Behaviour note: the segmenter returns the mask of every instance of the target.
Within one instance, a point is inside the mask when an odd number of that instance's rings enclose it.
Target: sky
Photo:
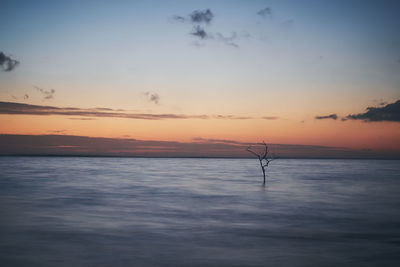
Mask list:
[[[0,14],[2,21],[0,25],[0,143],[3,153],[90,154],[173,156],[244,156],[246,144],[264,141],[275,146],[277,154],[288,156],[345,157],[400,157],[400,22],[398,1],[326,1],[322,0],[282,1],[38,1],[2,0]],[[123,143],[126,149],[114,149],[121,142],[136,142],[140,148]],[[9,146],[9,138],[18,138],[18,146]],[[50,138],[55,136],[60,144],[53,144]],[[306,148],[300,155],[293,148]],[[215,148],[220,145],[226,145],[223,152]],[[75,137],[81,137],[78,145]]]

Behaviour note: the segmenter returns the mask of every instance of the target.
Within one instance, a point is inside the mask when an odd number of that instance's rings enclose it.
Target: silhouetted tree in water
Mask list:
[[[268,167],[269,163],[273,160],[272,158],[268,158],[268,148],[267,144],[263,141],[264,142],[259,144],[263,146],[264,146],[264,152],[260,154],[252,150],[252,146],[249,146],[246,150],[256,156],[259,160],[261,168],[262,168],[263,176],[263,183],[265,186],[266,180],[266,172],[265,168]]]

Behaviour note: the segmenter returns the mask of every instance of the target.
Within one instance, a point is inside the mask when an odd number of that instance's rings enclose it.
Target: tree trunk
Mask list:
[[[266,172],[265,167],[268,167],[269,163],[273,160],[269,158],[268,157],[268,147],[264,141],[261,145],[265,146],[265,150],[263,154],[259,153],[256,153],[254,150],[253,152],[250,145],[246,150],[255,156],[259,159],[261,170],[262,168],[263,176],[263,183],[265,186],[266,182]],[[265,164],[263,164],[263,160],[265,160]]]
[[[263,183],[265,186],[266,180],[265,168],[262,163],[262,159],[260,159],[260,165],[262,169],[263,175]]]

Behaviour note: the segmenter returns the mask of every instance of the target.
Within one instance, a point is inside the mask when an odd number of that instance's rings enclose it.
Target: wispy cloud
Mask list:
[[[205,30],[204,28],[199,25],[196,25],[190,34],[196,37],[197,37],[201,40],[213,40],[224,44],[235,48],[238,48],[239,46],[236,41],[239,39],[237,32],[233,32],[232,31],[230,35],[223,35],[225,34],[219,32],[215,33],[210,32]]]
[[[196,142],[211,143],[223,143],[237,145],[252,145],[249,143],[245,143],[233,140],[221,139],[210,139],[198,137],[191,139]]]
[[[173,16],[173,19],[180,22],[185,22],[187,19],[185,17],[177,15]]]
[[[338,117],[337,114],[331,114],[329,115],[321,116],[317,116],[314,118],[320,120],[323,119],[330,119],[337,120]]]
[[[29,99],[29,95],[28,94],[24,94],[21,98],[25,100]],[[18,100],[20,98],[14,95],[10,95],[14,100]]]
[[[156,93],[149,92],[145,92],[144,95],[148,98],[146,99],[150,102],[153,102],[155,104],[159,104],[160,98],[158,94]]]
[[[265,18],[271,15],[272,13],[272,9],[270,7],[266,7],[262,9],[257,12],[256,14],[264,18]]]
[[[74,116],[68,119],[79,120],[77,119],[84,120],[94,118],[102,118],[100,117],[109,118],[122,118],[131,119],[152,120],[181,119],[214,119],[237,120],[260,119],[259,117],[252,117],[229,115],[222,115],[218,114],[206,115],[170,114],[161,114],[139,113],[128,113],[127,111],[119,109],[118,110],[106,108],[98,108],[84,109],[72,107],[61,107],[34,105],[11,102],[0,102],[0,114],[9,114],[18,115],[22,114],[27,115],[33,115],[48,116],[52,115],[69,116]]]
[[[47,100],[55,98],[54,97],[55,91],[54,89],[46,90],[36,86],[33,86],[37,89],[36,90],[43,94],[43,100]]]
[[[235,32],[233,32],[229,35],[231,36],[225,36],[221,33],[217,32],[219,33],[216,33],[217,40],[222,42],[227,45],[237,48],[240,46],[235,42],[238,38],[238,34]]]
[[[63,129],[61,130],[50,130],[48,131],[49,133],[60,134],[64,133],[68,130]]]
[[[295,21],[293,19],[290,19],[283,21],[281,24],[282,27],[288,29],[293,28],[295,24]]]
[[[351,114],[342,119],[343,120],[362,120],[366,122],[388,121],[399,122],[400,122],[400,99],[395,102],[390,104],[387,104],[381,107],[367,107],[366,112],[357,114]]]
[[[265,116],[263,117],[262,118],[262,119],[269,120],[276,120],[280,118],[276,116]]]
[[[71,120],[84,120],[82,121],[96,120],[95,118],[83,118],[85,117],[81,118],[77,117],[78,118],[72,117],[74,118],[68,118]]]
[[[209,117],[217,119],[228,119],[241,120],[256,119],[255,117],[242,116],[226,115],[212,115]]]
[[[11,58],[12,57],[7,56],[2,52],[0,52],[0,65],[3,71],[7,72],[12,71],[15,67],[19,65],[20,62]]]

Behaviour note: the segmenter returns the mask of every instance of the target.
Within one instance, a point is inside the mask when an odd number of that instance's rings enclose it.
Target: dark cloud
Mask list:
[[[198,25],[194,27],[192,32],[190,34],[194,36],[201,38],[199,39],[204,39],[212,37],[200,26]]]
[[[57,134],[65,133],[67,130],[63,129],[64,130],[50,130],[46,132]]]
[[[43,94],[43,99],[46,100],[53,99],[54,97],[55,91],[54,89],[46,90],[43,89],[36,86],[34,86],[37,90],[38,91]]]
[[[147,100],[150,102],[154,102],[152,103],[158,104],[160,99],[159,95],[156,93],[146,92],[144,93],[147,98]]]
[[[194,36],[202,40],[212,40],[217,41],[236,48],[240,46],[235,42],[238,38],[238,34],[236,32],[232,32],[228,37],[221,33],[214,33],[207,30],[200,24],[206,24],[206,25],[210,24],[213,19],[214,19],[214,15],[210,9],[205,10],[197,10],[193,11],[190,15],[186,17],[177,15],[173,16],[173,19],[180,22],[189,22],[194,24],[192,31],[191,30],[190,35]],[[197,46],[203,46],[204,43],[195,42],[194,45]],[[244,33],[244,37],[249,38],[250,34],[246,33],[247,35],[246,37]]]
[[[74,116],[74,118],[69,118],[74,120],[81,119],[75,117],[81,117],[98,118],[105,117],[134,119],[151,120],[180,119],[223,119],[236,120],[259,119],[255,117],[248,117],[229,115],[197,115],[175,114],[159,114],[137,113],[127,113],[126,111],[118,109],[119,110],[104,108],[97,108],[85,109],[70,107],[64,107],[44,106],[10,102],[0,102],[0,114],[11,114],[18,115],[22,114],[27,115],[34,115],[47,116],[51,115],[70,116]]]
[[[280,118],[276,116],[265,116],[263,117],[262,118],[262,119],[269,120],[276,120]]]
[[[207,10],[197,10],[193,11],[190,15],[191,22],[196,23],[204,23],[208,24],[213,20],[214,16],[214,15],[210,9],[205,9]]]
[[[99,107],[101,108],[94,108],[95,110],[104,111],[113,111],[113,109],[109,108],[103,108]],[[120,110],[118,111],[122,111],[124,110]]]
[[[272,13],[272,9],[268,7],[264,8],[258,11],[256,14],[264,18],[265,18],[271,15]]]
[[[251,157],[245,148],[250,144],[233,140],[228,140],[197,138],[192,142],[186,142],[188,143],[169,141],[141,140],[124,138],[105,138],[65,135],[60,134],[46,135],[16,135],[0,134],[0,155],[70,155],[93,156],[126,156],[159,157],[214,157],[247,158]],[[354,150],[338,147],[316,146],[312,145],[280,144],[269,144],[271,151],[274,151],[279,158],[289,157],[302,158],[400,158],[399,152],[378,152],[371,150]]]
[[[357,114],[353,114],[349,115],[342,120],[362,120],[366,122],[389,121],[400,122],[400,99],[395,102],[390,104],[388,104],[382,107],[367,107],[366,112],[364,113]]]
[[[321,116],[317,116],[314,118],[320,120],[323,119],[330,119],[337,120],[338,117],[337,114],[329,114],[331,115]]]
[[[233,140],[219,139],[209,139],[198,137],[192,139],[193,141],[207,143],[223,143],[237,145],[250,145],[249,143],[245,143]]]
[[[187,17],[178,15],[173,16],[173,19],[180,22],[190,22],[196,24],[200,24],[204,23],[206,24],[210,24],[214,17],[214,15],[210,9],[205,9],[207,10],[195,10],[190,14]]]
[[[38,115],[44,116],[49,115],[79,116],[86,117],[107,117],[122,118],[137,119],[152,120],[175,119],[206,119],[210,116],[202,115],[194,115],[172,114],[161,114],[131,113],[121,112],[121,110],[117,110],[109,109],[109,111],[103,111],[98,109],[100,108],[84,109],[71,107],[63,108],[48,106],[32,105],[19,103],[7,102],[0,102],[0,114],[15,114]]]
[[[3,71],[7,72],[11,71],[17,66],[18,66],[20,62],[11,58],[8,56],[7,56],[2,52],[0,52],[0,65]]]

